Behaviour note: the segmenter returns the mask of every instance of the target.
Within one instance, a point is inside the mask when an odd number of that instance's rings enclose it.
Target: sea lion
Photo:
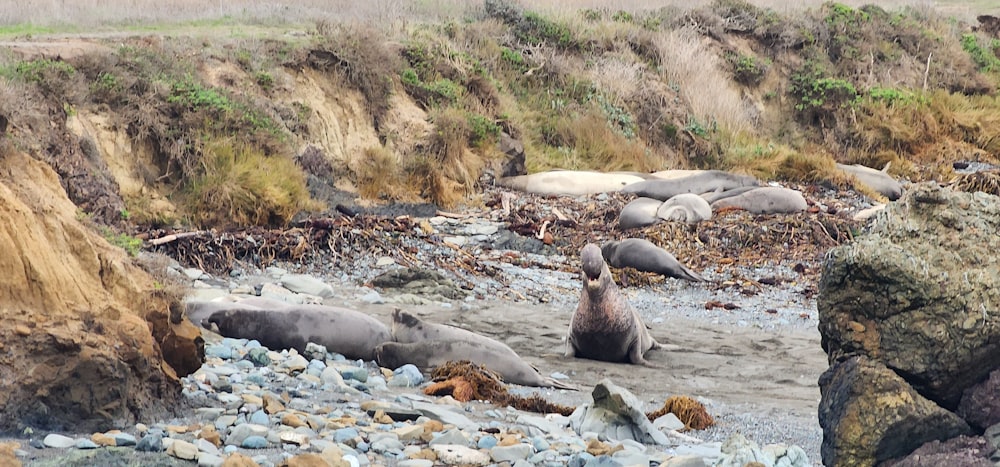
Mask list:
[[[619,228],[623,230],[648,226],[656,223],[660,220],[657,216],[657,211],[664,201],[648,198],[640,197],[633,200],[623,207],[619,215]]]
[[[648,350],[663,347],[650,334],[641,318],[619,291],[603,258],[601,250],[597,245],[587,244],[581,252],[583,286],[579,303],[571,319],[567,337],[566,356],[613,362],[627,362],[635,364],[649,364],[643,356]]]
[[[413,364],[423,368],[433,367],[454,360],[468,360],[484,365],[488,368],[499,373],[506,382],[531,386],[547,386],[568,389],[576,389],[552,379],[542,376],[533,366],[526,362],[507,345],[494,339],[463,329],[447,325],[428,322],[396,308],[392,313],[391,332],[396,345],[382,346],[382,351],[376,350],[377,361],[384,366],[381,357],[394,368],[400,366],[395,364],[400,362]]]
[[[375,347],[375,360],[381,367],[396,368],[405,364],[413,364],[425,371],[445,364],[450,361],[467,360],[481,365],[499,374],[506,383],[538,387],[551,387],[576,390],[576,388],[551,378],[542,376],[534,367],[526,362],[510,349],[501,350],[480,340],[446,339],[448,340],[427,340],[409,343],[386,342]]]
[[[625,193],[632,193],[639,196],[652,198],[665,201],[679,194],[686,193],[700,194],[721,189],[726,190],[743,186],[759,186],[760,182],[754,177],[715,170],[709,170],[677,178],[669,179],[652,179],[630,184],[620,190]]]
[[[375,356],[374,349],[377,345],[393,340],[388,326],[378,320],[359,311],[338,307],[319,305],[293,305],[257,298],[230,303],[228,307],[221,306],[205,318],[205,323],[217,326],[219,334],[226,337],[256,339],[264,346],[273,349],[293,348],[300,352],[304,351],[307,343],[312,342],[325,346],[329,351],[339,353],[350,359],[372,360]]]
[[[747,191],[738,195],[721,199],[711,204],[714,211],[725,208],[740,208],[756,214],[792,213],[806,210],[808,205],[800,191],[781,187],[763,187]]]
[[[739,195],[748,191],[760,188],[759,186],[746,186],[725,190],[719,190],[701,194],[700,196],[710,205],[716,201],[722,199]]]
[[[902,195],[902,185],[897,181],[888,175],[887,171],[891,165],[888,162],[882,170],[875,169],[858,164],[849,165],[837,163],[837,168],[844,172],[854,176],[858,181],[893,201],[897,200]]]
[[[601,252],[604,259],[612,267],[618,268],[631,267],[639,271],[656,273],[664,276],[698,282],[707,281],[702,276],[683,265],[671,254],[665,250],[646,240],[637,238],[630,238],[619,241],[611,241],[604,243],[601,247]]]
[[[679,221],[689,223],[695,223],[710,219],[712,215],[712,210],[710,204],[703,198],[697,194],[689,193],[683,193],[672,197],[660,205],[656,212],[656,217],[665,220]]]
[[[630,184],[642,182],[643,178],[635,175],[618,173],[605,173],[590,171],[555,170],[532,174],[500,178],[497,183],[502,186],[530,193],[547,195],[551,194],[577,196],[617,191]]]

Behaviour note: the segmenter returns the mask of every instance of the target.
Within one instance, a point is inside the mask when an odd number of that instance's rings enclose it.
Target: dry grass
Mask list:
[[[725,72],[726,67],[721,58],[705,44],[706,39],[690,29],[676,29],[664,33],[657,37],[656,45],[660,54],[660,60],[665,80],[679,88],[680,93],[690,106],[694,118],[703,123],[717,122],[720,127],[732,133],[746,132],[753,129],[752,119],[741,93]]]
[[[81,0],[70,2],[57,2],[50,0],[25,0],[0,4],[0,26],[31,24],[37,27],[66,27],[91,28],[101,26],[114,27],[202,21],[223,26],[238,23],[264,24],[311,24],[317,20],[387,25],[402,28],[408,23],[478,16],[482,2],[455,0],[408,1],[404,0],[374,0],[362,2],[343,0],[217,0],[213,1],[195,0]],[[608,2],[597,0],[547,0],[543,2],[531,2],[531,8],[542,13],[569,15],[583,9],[638,12],[653,11],[665,8],[693,8],[711,4],[710,0],[683,1],[623,0]],[[892,0],[878,3],[885,9],[905,7],[935,8],[966,21],[973,21],[976,14],[989,12],[995,5],[985,0],[972,2],[955,0],[932,2],[925,0]],[[786,13],[818,8],[825,0],[806,0],[798,3],[785,0],[757,0],[754,5]],[[864,0],[845,0],[840,3],[856,7],[872,3]]]
[[[400,200],[405,194],[401,191],[406,189],[400,161],[398,156],[384,147],[380,146],[366,148],[359,159],[351,161],[352,169],[355,175],[355,184],[361,196],[368,199],[377,199]]]
[[[278,156],[266,156],[258,150],[244,146],[230,140],[221,140],[208,143],[202,152],[203,172],[189,180],[184,195],[187,212],[194,224],[201,226],[239,227],[252,226],[280,226],[285,224],[298,212],[319,207],[309,198],[303,171],[289,158]]]

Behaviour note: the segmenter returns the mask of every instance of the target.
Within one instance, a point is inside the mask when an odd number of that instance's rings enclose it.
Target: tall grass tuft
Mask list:
[[[204,171],[189,180],[184,191],[184,205],[192,221],[199,226],[239,227],[252,226],[280,226],[286,224],[299,210],[316,208],[316,203],[310,200],[303,171],[289,158],[280,156],[268,156],[258,150],[226,139],[209,142],[203,150],[202,165]]]

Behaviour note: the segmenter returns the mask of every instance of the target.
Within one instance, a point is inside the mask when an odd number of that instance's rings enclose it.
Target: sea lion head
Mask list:
[[[390,331],[394,339],[398,341],[405,340],[409,340],[409,334],[405,336],[402,335],[404,331],[410,333],[423,330],[423,323],[419,318],[398,308],[394,308],[392,315],[392,322]]]
[[[594,244],[587,244],[581,252],[582,271],[585,285],[589,288],[600,287],[602,275],[607,268],[602,252],[601,248]]]

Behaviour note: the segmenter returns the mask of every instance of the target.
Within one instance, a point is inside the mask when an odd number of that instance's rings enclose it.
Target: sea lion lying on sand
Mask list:
[[[734,208],[743,209],[755,214],[791,213],[804,211],[809,207],[801,192],[796,190],[780,187],[763,187],[751,190],[736,195],[720,199],[712,203],[712,209],[717,210],[727,208]]]
[[[641,318],[620,293],[603,258],[601,249],[593,244],[587,244],[581,252],[583,286],[578,306],[571,319],[568,332],[566,356],[613,362],[627,362],[635,364],[648,364],[643,355],[649,350],[663,347],[650,334]]]
[[[253,298],[235,302],[212,302],[208,305],[187,304],[194,316],[204,316],[201,326],[215,325],[223,337],[254,339],[270,349],[280,349],[293,348],[303,353],[307,343],[312,342],[325,346],[329,351],[339,353],[350,359],[372,360],[375,356],[374,350],[377,345],[392,340],[389,328],[380,321],[359,311],[338,307],[319,305],[295,305],[258,298]],[[207,315],[202,310],[212,310]]]
[[[391,332],[396,342],[387,342],[377,347],[375,351],[377,362],[382,366],[394,368],[410,363],[424,369],[438,366],[450,361],[468,360],[485,366],[501,375],[505,382],[529,386],[550,387],[575,390],[576,388],[551,378],[542,376],[533,366],[526,362],[506,344],[482,335],[456,327],[424,321],[413,315],[397,309],[392,312]]]
[[[760,186],[760,182],[754,177],[715,170],[711,170],[671,179],[651,179],[630,184],[620,190],[625,193],[631,193],[641,196],[665,201],[679,194],[687,193],[700,194],[720,190],[726,190],[746,186]]]
[[[858,164],[849,165],[837,163],[836,167],[846,173],[853,175],[860,182],[893,201],[898,199],[902,193],[902,185],[897,181],[888,175],[889,163],[881,170],[875,169]]]
[[[631,267],[639,271],[656,273],[664,276],[698,282],[706,281],[702,276],[683,265],[671,254],[665,250],[646,240],[637,238],[630,238],[619,241],[610,241],[603,244],[601,250],[604,260],[612,267],[618,268]]]
[[[555,170],[532,174],[500,178],[497,183],[502,186],[530,193],[549,195],[563,195],[578,196],[618,191],[627,185],[643,181],[642,177],[624,173],[605,173],[590,171]]]

